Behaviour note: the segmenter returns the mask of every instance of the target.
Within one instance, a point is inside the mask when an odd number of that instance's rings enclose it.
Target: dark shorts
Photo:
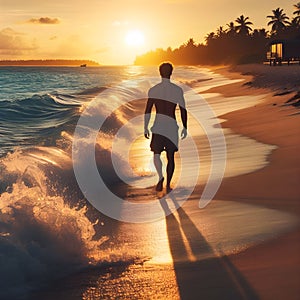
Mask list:
[[[152,151],[156,154],[160,154],[163,151],[172,152],[176,152],[178,151],[178,147],[170,140],[166,137],[158,134],[154,134],[153,132],[150,145],[151,151]]]

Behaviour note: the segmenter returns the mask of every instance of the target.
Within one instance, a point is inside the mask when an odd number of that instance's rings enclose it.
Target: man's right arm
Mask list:
[[[181,138],[184,139],[187,135],[187,113],[185,101],[182,89],[181,91],[181,96],[179,101],[179,105],[181,117],[182,125],[183,125],[183,129],[181,133]]]

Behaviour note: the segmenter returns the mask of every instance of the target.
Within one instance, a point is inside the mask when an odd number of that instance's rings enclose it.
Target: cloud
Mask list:
[[[20,32],[18,32],[9,27],[7,27],[5,28],[0,31],[1,34],[9,36],[12,35],[17,36],[21,35],[25,35],[24,33]]]
[[[27,53],[33,50],[37,49],[37,44],[36,46],[35,42],[30,42],[26,39],[26,35],[23,33],[17,32],[10,28],[5,28],[0,31],[0,54],[5,55],[21,55],[25,53]]]
[[[38,24],[49,24],[51,25],[55,24],[59,24],[60,22],[60,20],[56,18],[42,17],[38,18],[34,18],[30,19],[25,23]]]

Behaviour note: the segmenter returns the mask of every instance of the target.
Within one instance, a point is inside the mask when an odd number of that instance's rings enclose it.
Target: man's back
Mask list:
[[[150,89],[148,93],[148,97],[150,104],[154,105],[156,109],[156,113],[159,114],[165,115],[176,120],[175,113],[177,103],[180,107],[185,108],[185,104],[183,94],[183,92],[181,88],[175,84],[171,83],[169,79],[163,78],[161,82]],[[146,113],[150,113],[149,111]]]

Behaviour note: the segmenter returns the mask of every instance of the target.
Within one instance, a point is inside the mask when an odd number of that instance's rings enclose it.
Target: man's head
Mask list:
[[[173,68],[172,64],[170,63],[162,63],[159,67],[159,71],[162,78],[170,78],[172,74]]]

